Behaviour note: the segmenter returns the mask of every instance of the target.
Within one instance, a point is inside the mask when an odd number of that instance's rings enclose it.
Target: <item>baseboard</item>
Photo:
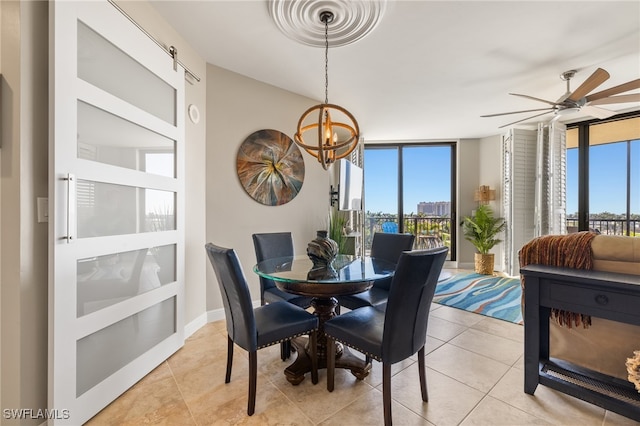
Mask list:
[[[457,261],[453,261],[447,260],[444,264],[443,269],[455,269],[459,268],[458,263]]]
[[[208,321],[208,313],[205,312],[197,317],[193,320],[186,324],[184,328],[184,337],[185,339],[189,337],[198,330],[205,325]]]
[[[206,314],[207,319],[207,323],[213,322],[225,319],[225,315],[223,307],[218,309],[212,310],[207,311]]]
[[[464,262],[460,262],[459,264],[458,262],[458,269],[469,270],[474,271],[475,269],[475,263]],[[505,276],[515,278],[519,278],[519,275],[513,276],[507,274],[505,270],[503,270],[499,267],[495,269],[494,270],[494,275],[497,274],[502,274]]]

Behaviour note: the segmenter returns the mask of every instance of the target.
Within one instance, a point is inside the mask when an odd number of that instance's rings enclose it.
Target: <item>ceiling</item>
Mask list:
[[[388,1],[383,18],[372,32],[357,42],[329,50],[329,101],[347,108],[358,120],[362,134],[367,141],[402,140],[443,140],[484,137],[503,133],[499,126],[528,116],[523,114],[481,119],[485,114],[547,107],[544,103],[508,95],[513,92],[554,101],[566,92],[566,83],[558,76],[571,68],[579,71],[570,83],[573,90],[599,67],[604,68],[611,76],[597,91],[640,78],[640,1],[409,1]],[[268,0],[242,1],[160,1],[150,1],[159,12],[209,63],[319,101],[324,100],[324,51],[320,48],[307,46],[292,40],[280,32],[270,15]],[[640,110],[640,102],[603,106],[616,111]],[[561,117],[562,122],[575,121],[589,117],[575,113]],[[521,123],[528,124],[550,120],[553,114]],[[349,0],[315,0],[329,4],[333,1],[344,2]]]

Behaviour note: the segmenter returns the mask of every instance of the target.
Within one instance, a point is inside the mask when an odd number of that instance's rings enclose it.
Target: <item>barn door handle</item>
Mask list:
[[[67,174],[67,176],[63,178],[67,183],[67,196],[66,223],[67,227],[66,232],[66,236],[62,237],[69,243],[73,243],[75,241],[74,232],[73,233],[75,223],[76,215],[76,204],[75,200],[76,194],[76,180],[75,175],[71,174]]]

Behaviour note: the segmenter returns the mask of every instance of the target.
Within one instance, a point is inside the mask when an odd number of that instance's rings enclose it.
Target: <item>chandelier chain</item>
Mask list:
[[[325,104],[328,104],[328,51],[329,47],[328,36],[328,27],[329,19],[324,19],[325,27]]]
[[[295,143],[317,159],[325,170],[335,161],[350,156],[357,146],[359,139],[359,128],[356,120],[351,113],[342,107],[328,103],[328,54],[329,46],[328,25],[335,18],[331,11],[325,10],[320,13],[320,19],[325,25],[325,98],[324,103],[312,107],[303,113],[298,122],[297,131],[294,138]],[[312,145],[305,142],[304,133],[313,130],[317,131],[317,137],[316,144]],[[308,117],[315,114],[318,119],[315,123],[305,124]],[[330,111],[336,114],[338,119],[348,119],[346,123],[339,121],[333,121],[330,115]]]

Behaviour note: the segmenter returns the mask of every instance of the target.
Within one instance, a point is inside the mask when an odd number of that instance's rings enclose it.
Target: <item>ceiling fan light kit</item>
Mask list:
[[[580,111],[598,119],[607,119],[618,112],[596,106],[607,104],[635,102],[640,102],[640,94],[632,94],[616,96],[622,93],[640,88],[640,78],[590,95],[588,94],[610,78],[609,72],[601,68],[597,68],[580,86],[571,92],[570,81],[577,74],[577,70],[569,70],[560,74],[560,79],[566,82],[566,92],[555,102],[527,95],[512,93],[510,95],[522,97],[549,104],[550,107],[484,115],[480,117],[493,117],[514,114],[543,111],[531,116],[500,126],[502,128],[538,117],[551,113],[555,114],[552,122],[557,120],[562,116],[569,115]]]

